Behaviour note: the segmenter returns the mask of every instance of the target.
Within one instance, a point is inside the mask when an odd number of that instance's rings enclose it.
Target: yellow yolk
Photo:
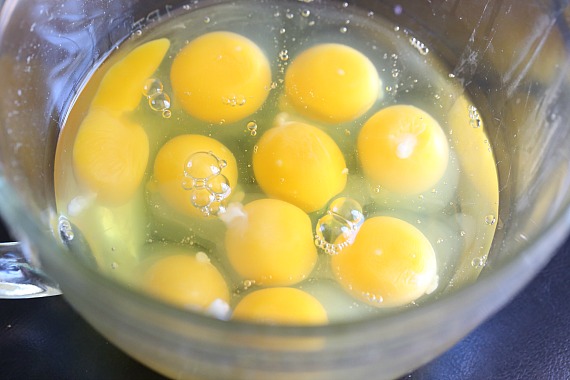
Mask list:
[[[400,306],[410,303],[432,289],[436,280],[436,257],[433,249],[427,238],[416,228],[410,224],[397,218],[380,216],[366,220],[361,227],[355,239],[354,243],[332,257],[331,262],[333,273],[340,284],[351,294],[356,298],[376,307],[389,307]]]
[[[283,201],[272,199],[260,199],[252,202],[243,207],[243,215],[239,215],[229,221],[225,237],[225,244],[229,261],[237,273],[244,279],[254,281],[259,285],[278,286],[295,284],[306,278],[312,270],[317,260],[317,254],[313,239],[311,221],[307,214],[297,207]]]
[[[236,159],[230,150],[217,140],[205,136],[188,134],[175,137],[162,146],[155,159],[153,176],[159,192],[162,197],[174,210],[192,216],[201,216],[205,214],[192,202],[197,200],[198,204],[204,203],[204,197],[210,195],[205,188],[212,186],[214,190],[219,184],[221,179],[225,178],[230,189],[234,189],[237,183],[238,176]],[[190,172],[187,165],[192,158],[193,164]],[[193,199],[194,195],[198,199]],[[195,185],[190,184],[194,181]]]
[[[307,212],[312,212],[324,207],[331,198],[342,191],[346,184],[348,172],[342,153],[332,138],[321,130],[313,126],[298,122],[291,122],[273,128],[264,133],[258,143],[252,160],[255,177],[262,190],[271,197],[282,199],[295,205]]]
[[[173,62],[171,70],[171,82],[176,98],[187,113],[202,120],[213,123],[232,122],[237,121],[257,111],[267,98],[271,84],[271,72],[269,62],[258,46],[250,40],[238,34],[227,32],[213,32],[201,36],[192,41],[178,53]]]
[[[147,164],[149,152],[149,143],[147,135],[141,126],[126,119],[112,116],[103,109],[92,109],[83,120],[79,128],[73,147],[73,166],[74,172],[79,182],[97,195],[97,199],[101,202],[119,204],[128,201],[138,188],[143,178]]]
[[[329,43],[315,46],[304,51],[292,61],[286,73],[285,80],[285,90],[289,100],[299,112],[308,117],[321,121],[331,123],[338,123],[354,120],[366,112],[375,102],[379,96],[380,80],[374,65],[367,57],[358,51],[346,45]]]
[[[190,254],[181,252],[161,258],[152,265],[143,275],[142,284],[145,291],[154,296],[166,302],[185,308],[201,310],[206,310],[214,301],[219,300],[229,303],[229,291],[224,279],[220,273],[204,253]]]
[[[434,251],[428,239],[416,228],[410,224],[400,219],[384,216],[378,216],[365,221],[357,235],[354,243],[332,257],[331,263],[333,272],[338,282],[351,294],[356,298],[376,307],[389,307],[405,305],[417,299],[431,289],[436,278],[436,260]]]
[[[119,115],[123,112],[133,111],[138,105],[141,99],[145,81],[154,73],[162,61],[170,46],[169,40],[165,38],[151,41],[140,46],[135,49],[124,58],[112,66],[103,78],[90,107],[100,107],[104,108],[113,115]]]
[[[298,289],[283,287],[269,288],[255,291],[247,295],[238,303],[233,312],[232,319],[249,321],[259,323],[277,325],[313,325],[326,324],[328,320],[326,311],[316,298]]]
[[[383,187],[391,191],[406,194],[416,194],[430,189],[438,182],[445,172],[449,157],[449,149],[446,137],[438,122],[425,112],[413,106],[407,105],[398,105],[385,108],[376,113],[365,123],[358,136],[357,148],[360,161],[364,173],[373,184]]]

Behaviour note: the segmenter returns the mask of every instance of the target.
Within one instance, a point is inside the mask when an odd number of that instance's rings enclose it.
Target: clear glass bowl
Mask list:
[[[263,326],[221,321],[169,307],[121,285],[88,267],[53,237],[56,216],[53,189],[53,165],[55,146],[65,112],[93,65],[136,29],[168,17],[177,6],[204,7],[221,1],[145,1],[11,0],[3,2],[0,14],[0,70],[3,83],[0,107],[0,212],[22,244],[25,255],[58,282],[68,301],[101,333],[132,356],[161,373],[174,378],[247,379],[301,379],[392,378],[417,368],[445,351],[503,305],[543,267],[569,230],[570,145],[569,28],[570,12],[561,1],[403,1],[351,1],[350,7],[361,7],[389,19],[423,37],[426,44],[434,46],[452,72],[469,89],[480,94],[488,109],[488,135],[497,159],[500,190],[500,208],[497,232],[485,267],[476,282],[462,285],[454,291],[417,307],[391,315],[318,327]],[[313,0],[319,7],[338,6],[338,2]]]

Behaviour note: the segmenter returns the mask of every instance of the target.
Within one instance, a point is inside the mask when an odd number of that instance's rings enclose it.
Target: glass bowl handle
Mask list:
[[[31,298],[57,295],[62,294],[58,285],[40,270],[30,264],[23,253],[21,244],[16,242],[10,242],[6,243],[0,243],[0,298],[16,299],[21,298]]]

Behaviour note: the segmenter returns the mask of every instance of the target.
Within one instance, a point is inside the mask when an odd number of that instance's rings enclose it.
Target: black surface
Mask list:
[[[549,264],[527,288],[510,304],[441,357],[404,378],[413,380],[516,379],[570,379],[570,238]],[[0,380],[33,379],[144,379],[153,380],[164,378],[134,361],[110,344],[81,319],[70,307],[61,296],[27,300],[0,300]]]

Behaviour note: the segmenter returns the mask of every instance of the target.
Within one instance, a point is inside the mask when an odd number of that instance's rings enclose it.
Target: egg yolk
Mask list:
[[[174,93],[181,106],[188,114],[205,121],[213,123],[235,122],[257,111],[265,101],[269,93],[271,82],[271,72],[269,62],[261,50],[255,43],[243,36],[229,32],[212,32],[201,36],[192,41],[179,52],[172,63],[171,72],[171,81]]]
[[[238,303],[233,312],[232,319],[241,320],[259,323],[277,325],[315,325],[326,324],[328,320],[327,314],[324,308],[317,299],[305,292],[295,288],[280,287],[257,290],[247,295]]]
[[[432,289],[436,279],[436,257],[433,249],[427,238],[416,228],[410,224],[397,218],[380,216],[369,219],[364,222],[353,243],[331,258],[332,269],[336,278],[346,291],[358,299],[376,307],[389,307],[400,306],[410,303]]]
[[[383,109],[376,113],[365,123],[358,136],[357,146],[360,163],[365,174],[372,183],[385,188],[390,191],[406,194],[415,194],[428,190],[438,182],[446,171],[449,157],[449,151],[447,139],[438,122],[425,112],[413,106],[407,105],[395,105]]]
[[[104,76],[100,84],[96,94],[91,104],[91,107],[100,107],[104,108],[113,115],[118,115],[124,112],[129,112],[134,110],[140,102],[145,81],[156,71],[163,59],[170,46],[169,39],[163,38],[148,42],[136,48],[120,61],[113,65]]]
[[[324,207],[331,198],[342,191],[346,184],[348,172],[342,153],[332,138],[320,129],[310,125],[298,122],[291,122],[270,129],[264,133],[260,139],[254,152],[252,161],[255,177],[262,190],[271,197],[282,199],[295,205],[307,212],[312,212]]]
[[[312,270],[317,260],[317,252],[313,241],[311,221],[307,214],[297,207],[284,201],[272,199],[261,199],[249,203],[243,207],[243,215],[238,216],[229,221],[225,237],[225,244],[229,261],[234,269],[242,278],[255,281],[258,285],[278,286],[295,284],[306,278]]]
[[[98,200],[105,203],[120,204],[128,201],[139,187],[146,169],[149,152],[149,143],[147,135],[141,126],[124,118],[113,116],[103,109],[91,109],[80,125],[74,144],[72,158],[74,174],[81,184],[97,195]]]
[[[162,146],[155,159],[153,178],[161,197],[165,200],[172,209],[187,215],[199,217],[205,215],[199,205],[203,204],[206,208],[209,200],[214,201],[216,188],[223,181],[230,191],[235,188],[238,179],[237,164],[234,156],[231,151],[218,141],[207,136],[186,134],[175,137]]]
[[[346,45],[329,43],[315,46],[304,51],[292,61],[286,73],[285,80],[285,89],[288,99],[301,114],[319,121],[334,123],[346,122],[356,119],[370,109],[379,96],[380,86],[380,79],[373,63],[364,55],[358,51]]]
[[[146,292],[166,302],[185,308],[205,310],[217,299],[229,303],[229,291],[224,279],[216,267],[212,264],[204,253],[193,254],[179,252],[165,257],[153,263],[144,274],[142,280],[142,286]]]

